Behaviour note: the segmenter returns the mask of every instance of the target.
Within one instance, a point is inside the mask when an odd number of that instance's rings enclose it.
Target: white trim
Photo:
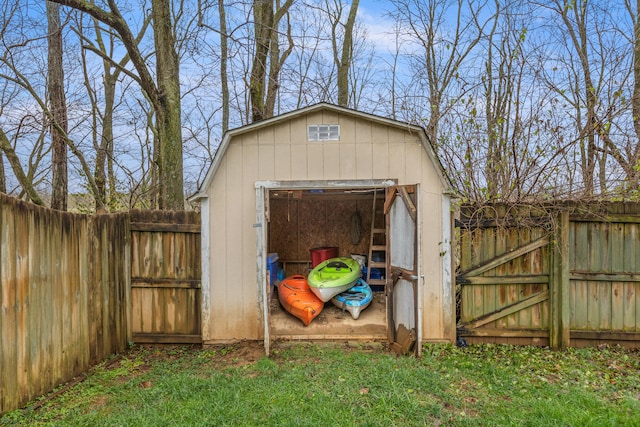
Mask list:
[[[270,355],[270,345],[269,292],[266,281],[266,256],[267,250],[266,245],[267,241],[266,234],[266,229],[267,225],[265,203],[265,187],[256,186],[256,222],[254,226],[256,230],[256,281],[259,311],[262,316],[264,331],[264,345],[266,357]]]
[[[202,303],[201,314],[202,335],[203,343],[214,338],[210,336],[211,300],[210,265],[210,199],[204,196],[201,200],[201,293]]]
[[[324,188],[328,189],[345,188],[361,189],[390,187],[398,184],[395,180],[387,179],[385,180],[326,180],[292,181],[259,181],[255,182],[255,188],[262,188],[270,190],[275,189],[311,189]]]
[[[452,259],[452,244],[451,207],[451,197],[444,193],[441,198],[442,214],[442,226],[441,224],[442,233],[440,245],[440,250],[442,266],[442,290],[443,332],[450,334],[443,338],[455,340],[455,294],[453,282]]]
[[[419,359],[422,355],[422,347],[423,329],[422,325],[423,319],[423,294],[424,278],[422,272],[422,266],[423,262],[422,255],[422,202],[421,187],[419,183],[416,186],[416,207],[417,211],[416,216],[416,263],[417,261],[416,270],[417,278],[416,289],[416,295],[415,299],[417,304],[416,311],[416,355]]]

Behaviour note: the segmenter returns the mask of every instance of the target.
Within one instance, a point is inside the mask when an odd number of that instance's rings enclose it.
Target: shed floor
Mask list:
[[[386,302],[384,293],[376,293],[369,307],[362,311],[357,320],[352,318],[351,314],[335,306],[330,302],[325,303],[323,310],[306,328],[301,321],[283,309],[279,302],[277,294],[273,293],[270,303],[270,333],[273,338],[289,339],[294,340],[324,340],[338,339],[355,340],[379,340],[387,338]]]

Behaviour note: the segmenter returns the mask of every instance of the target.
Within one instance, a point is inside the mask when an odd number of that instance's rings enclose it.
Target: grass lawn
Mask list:
[[[276,345],[270,358],[264,357],[259,344],[247,343],[232,346],[204,349],[181,346],[136,346],[124,354],[102,364],[91,371],[85,380],[1,417],[0,425],[61,426],[258,426],[266,425],[301,426],[487,426],[494,425],[559,426],[640,426],[640,351],[606,347],[556,352],[541,348],[494,345],[473,345],[463,349],[448,345],[426,345],[422,361],[409,357],[397,357],[380,346],[364,344],[360,346],[310,344]]]

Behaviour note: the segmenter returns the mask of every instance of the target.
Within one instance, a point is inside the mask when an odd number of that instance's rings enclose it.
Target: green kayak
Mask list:
[[[361,271],[359,263],[354,259],[350,257],[338,257],[328,259],[317,265],[310,273],[308,277],[308,283],[311,291],[324,302],[331,300],[335,296],[351,288],[361,276]]]

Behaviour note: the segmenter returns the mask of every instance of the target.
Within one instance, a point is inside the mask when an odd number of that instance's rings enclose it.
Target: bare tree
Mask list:
[[[635,0],[635,8],[633,7],[632,0],[625,0],[625,6],[632,23],[633,35],[630,40],[632,48],[632,62],[633,84],[631,101],[632,107],[632,121],[635,134],[636,140],[640,141],[640,0]],[[640,186],[640,142],[635,142],[627,150],[629,154],[628,158],[627,167],[631,174],[628,173],[629,179],[628,187],[633,190],[638,190]],[[628,32],[622,32],[623,37],[627,36]]]
[[[416,41],[421,49],[420,53],[415,56],[415,75],[419,77],[418,82],[424,82],[427,87],[418,87],[417,90],[427,91],[427,113],[429,118],[426,127],[428,135],[433,143],[437,143],[439,134],[439,124],[447,109],[453,104],[452,100],[464,96],[463,92],[451,93],[451,84],[459,77],[463,62],[467,59],[484,36],[484,28],[493,20],[492,13],[487,11],[487,0],[461,0],[451,1],[445,0],[399,0],[394,2],[394,15],[412,40]],[[453,22],[450,29],[447,25],[452,17]]]
[[[249,89],[251,99],[252,121],[258,121],[273,116],[279,84],[279,74],[285,61],[293,49],[293,39],[291,35],[291,24],[289,20],[289,10],[294,0],[287,0],[282,4],[277,0],[274,5],[273,0],[255,0],[253,4],[254,12],[254,26],[255,48],[251,70]],[[280,21],[287,16],[286,28],[287,46],[284,52],[281,52],[279,40],[279,31]]]
[[[62,60],[63,52],[62,31],[60,19],[60,6],[47,0],[46,4],[48,28],[48,82],[49,106],[52,122],[51,128],[52,158],[52,189],[51,208],[66,211],[67,207],[68,181],[67,164],[67,150],[66,139],[68,130],[63,67]]]
[[[129,55],[125,53],[119,61],[116,58],[116,46],[118,42],[116,35],[101,28],[99,21],[91,16],[85,29],[84,14],[78,13],[74,29],[82,44],[81,55],[84,83],[90,104],[91,112],[93,146],[95,150],[94,178],[98,192],[93,197],[100,200],[95,202],[96,209],[101,205],[106,205],[111,210],[116,210],[120,207],[117,185],[118,180],[114,167],[114,146],[115,142],[114,127],[117,99],[116,91],[124,69],[129,62]],[[92,77],[93,72],[89,69],[93,58],[87,58],[87,52],[91,52],[101,58],[102,74],[101,89],[95,87]],[[150,23],[150,18],[146,16],[136,37],[138,45],[143,38]]]
[[[4,164],[2,150],[0,150],[0,192],[5,193],[7,192],[6,181],[6,176],[4,168]]]
[[[41,60],[48,57],[47,53],[49,46],[46,13],[41,16],[41,20],[22,14],[21,3],[4,4],[3,29],[0,33],[3,49],[0,55],[0,80],[4,82],[2,96],[4,102],[11,106],[3,107],[0,113],[3,118],[3,129],[0,146],[22,190],[20,196],[25,196],[35,203],[44,204],[44,198],[38,193],[52,171],[51,163],[45,165],[45,161],[52,152],[52,144],[46,144],[47,136],[53,138],[58,137],[64,144],[64,151],[68,150],[74,159],[79,162],[79,167],[93,193],[96,188],[91,173],[91,169],[80,148],[69,136],[66,129],[66,114],[56,117],[54,110],[59,109],[53,102],[60,102],[59,97],[52,97],[62,86],[50,90],[50,78],[48,61]],[[65,204],[55,204],[55,208],[66,209]],[[57,76],[54,85],[60,84]],[[63,197],[66,201],[66,186]],[[61,59],[57,55],[52,61]],[[65,172],[64,185],[67,185]],[[28,108],[23,106],[26,101]]]
[[[613,5],[605,5],[585,0],[568,3],[558,0],[540,4],[541,10],[550,10],[550,26],[546,28],[555,37],[553,47],[556,56],[549,55],[544,61],[559,64],[548,71],[548,67],[543,68],[548,86],[572,108],[568,112],[572,122],[570,138],[578,142],[579,162],[582,177],[583,195],[591,196],[597,193],[604,194],[611,190],[609,158],[615,160],[628,180],[637,181],[636,163],[639,155],[636,142],[624,153],[620,146],[622,135],[614,136],[613,129],[623,130],[620,126],[627,107],[623,94],[632,70],[627,52],[631,52],[630,45],[620,44],[619,14],[613,13]]]
[[[353,33],[359,4],[359,0],[353,0],[350,7],[346,23],[343,26],[340,21],[343,9],[342,0],[334,0],[334,12],[333,14],[327,1],[326,6],[329,14],[332,26],[332,44],[334,60],[337,70],[338,105],[344,106],[348,106],[349,96],[349,72],[353,56]],[[339,40],[338,27],[342,25],[343,28],[342,33],[342,48],[338,46]]]
[[[223,0],[218,0],[218,6],[220,29],[220,78],[222,94],[222,98],[221,102],[222,106],[222,133],[226,132],[229,128],[229,97],[228,74],[228,40],[229,36],[227,32],[227,19]]]
[[[157,133],[158,160],[160,195],[158,206],[163,209],[184,209],[182,138],[179,69],[179,60],[176,50],[171,13],[170,0],[152,0],[151,5],[151,13],[154,25],[155,60],[157,84],[148,68],[146,59],[140,50],[133,34],[115,2],[108,2],[109,10],[102,9],[95,4],[80,0],[50,0],[55,2],[84,12],[113,29],[118,35],[128,53],[138,75],[122,70],[139,83],[154,110]]]

